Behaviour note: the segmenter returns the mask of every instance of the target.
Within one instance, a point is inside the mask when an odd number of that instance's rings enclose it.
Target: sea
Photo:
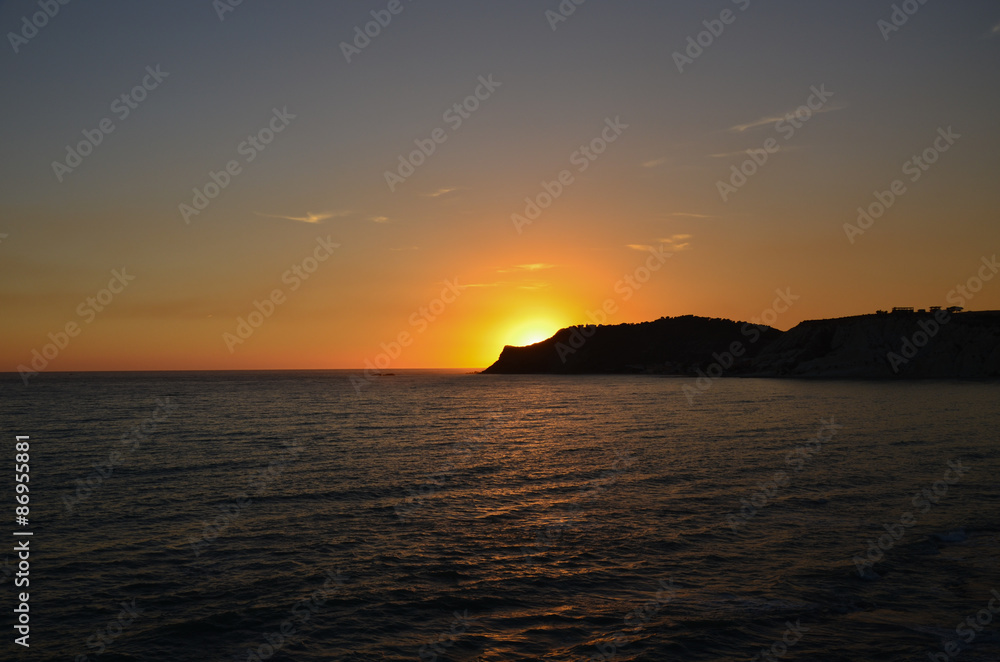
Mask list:
[[[347,371],[272,372],[44,373],[25,386],[15,374],[0,378],[0,428],[3,432],[5,548],[0,552],[5,639],[0,660],[177,661],[690,661],[997,662],[1000,650],[1000,384],[987,382],[719,379],[695,389],[691,379],[656,376],[508,376],[408,370],[372,379]],[[16,496],[29,495],[24,522],[15,520]],[[29,648],[16,643],[27,620]]]

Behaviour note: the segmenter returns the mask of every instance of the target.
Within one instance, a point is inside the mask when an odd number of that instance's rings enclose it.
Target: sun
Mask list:
[[[550,338],[557,331],[561,328],[557,323],[547,320],[532,319],[519,323],[509,329],[505,335],[506,340],[505,344],[515,346],[526,346],[534,344]]]
[[[481,314],[470,328],[469,336],[474,342],[480,354],[472,365],[489,365],[496,361],[504,347],[525,347],[549,339],[561,329],[569,327],[579,322],[574,310],[582,307],[569,297],[525,301],[523,295],[491,301],[489,315]]]

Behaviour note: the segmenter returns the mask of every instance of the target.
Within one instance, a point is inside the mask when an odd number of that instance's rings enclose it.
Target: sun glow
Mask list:
[[[471,316],[460,328],[470,329],[461,336],[456,336],[469,350],[469,356],[464,365],[487,367],[495,362],[505,346],[523,347],[537,343],[552,337],[556,332],[579,322],[580,315],[573,312],[584,308],[573,293],[561,293],[560,298],[539,296],[529,298],[518,292],[484,302],[484,309]],[[456,343],[453,339],[450,345],[442,346],[442,352],[446,351],[454,355]]]
[[[547,339],[561,328],[557,323],[546,320],[528,320],[512,327],[505,335],[505,344],[516,346],[525,346],[534,344]]]

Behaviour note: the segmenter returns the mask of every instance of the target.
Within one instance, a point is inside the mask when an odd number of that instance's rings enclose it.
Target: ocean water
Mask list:
[[[15,589],[13,542],[1,553],[6,632],[2,659],[131,661],[136,660],[479,660],[682,660],[909,661],[947,659],[976,662],[1000,660],[1000,565],[1000,384],[721,379],[689,401],[679,379],[650,376],[567,377],[405,372],[379,379],[357,394],[343,371],[274,373],[44,374],[26,388],[10,374],[0,383],[0,413],[5,457],[13,458],[14,434],[31,436],[31,587]],[[16,592],[30,590],[31,652],[13,645],[11,606]],[[4,501],[13,510],[13,470],[3,475]]]

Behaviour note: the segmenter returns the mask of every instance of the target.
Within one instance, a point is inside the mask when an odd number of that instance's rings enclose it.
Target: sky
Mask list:
[[[974,277],[998,249],[1000,5],[992,1],[918,2],[749,0],[702,2],[381,0],[357,2],[69,2],[9,0],[0,3],[3,157],[0,161],[0,369],[95,370],[358,368],[484,368],[508,345],[530,344],[572,324],[639,322],[686,314],[765,321],[785,330],[804,320],[861,314],[896,306],[949,305],[948,294]],[[987,283],[964,303],[971,310],[1000,309],[1000,283]]]

